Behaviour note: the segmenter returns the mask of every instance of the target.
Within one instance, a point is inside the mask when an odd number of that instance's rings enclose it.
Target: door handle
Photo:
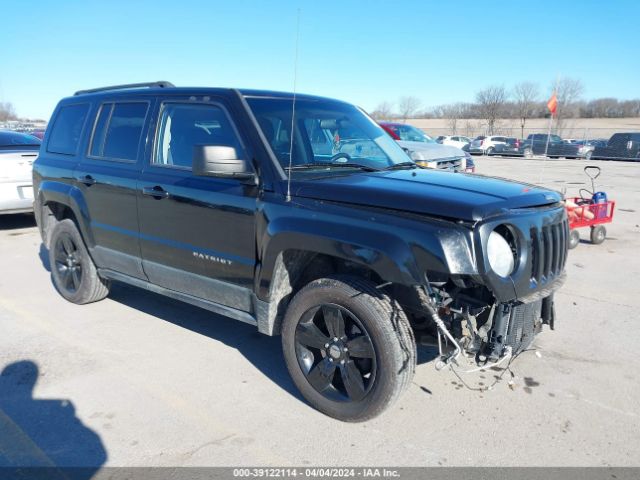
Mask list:
[[[169,197],[169,192],[165,190],[160,186],[152,186],[154,187],[146,186],[148,187],[143,187],[142,191],[143,195],[151,196],[157,199],[160,199]]]
[[[97,183],[97,180],[95,179],[90,175],[86,175],[79,178],[78,179],[79,182],[84,184],[88,186],[91,185],[93,185]]]

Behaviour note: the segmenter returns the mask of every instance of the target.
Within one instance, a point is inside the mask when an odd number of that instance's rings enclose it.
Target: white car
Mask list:
[[[437,142],[444,145],[448,145],[456,147],[461,149],[467,145],[471,143],[471,139],[465,136],[453,135],[455,136],[441,136],[436,139]]]
[[[507,144],[507,136],[477,136],[471,143],[468,151],[472,154],[482,154],[491,155],[495,149],[496,144]]]
[[[9,131],[0,131],[0,214],[24,213],[33,211],[32,164],[39,154],[40,140],[30,135]]]

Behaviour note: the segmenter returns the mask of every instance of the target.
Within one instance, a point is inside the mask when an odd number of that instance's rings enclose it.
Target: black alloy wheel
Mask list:
[[[74,221],[70,219],[64,219],[55,223],[52,229],[50,237],[49,263],[51,267],[51,274],[53,282],[57,290],[64,298],[73,303],[82,304],[94,302],[104,298],[109,294],[110,282],[99,275],[96,267],[85,245],[82,237]]]
[[[76,293],[80,287],[82,281],[83,271],[83,266],[81,260],[81,254],[78,247],[70,234],[66,232],[62,232],[56,239],[53,248],[55,264],[54,267],[60,280],[59,286],[72,295]]]
[[[374,346],[368,332],[356,316],[345,308],[334,304],[324,304],[307,311],[299,321],[295,335],[295,346],[299,365],[307,380],[314,389],[328,399],[336,401],[360,401],[369,393],[376,379],[376,362]]]
[[[361,422],[378,416],[392,404],[411,383],[416,366],[416,347],[412,329],[406,314],[398,302],[367,279],[344,275],[335,275],[312,281],[297,292],[289,304],[281,328],[283,352],[286,365],[294,383],[302,395],[313,407],[334,418],[349,422]]]

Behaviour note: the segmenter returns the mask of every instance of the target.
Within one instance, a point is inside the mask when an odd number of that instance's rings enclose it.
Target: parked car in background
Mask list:
[[[611,160],[615,159],[640,160],[640,132],[631,132],[627,133],[615,133],[608,141],[606,145],[596,146],[592,152],[590,158],[596,159]]]
[[[489,155],[500,156],[520,156],[521,154],[519,149],[521,142],[518,138],[512,137],[506,137],[506,143],[497,143],[492,149]]]
[[[580,158],[579,145],[567,143],[558,135],[536,134],[530,134],[521,144],[518,151],[525,157],[529,158],[535,155],[546,155],[552,158],[562,157],[569,158]]]
[[[450,145],[462,149],[466,145],[471,144],[471,139],[465,136],[453,135],[455,136],[440,136],[436,138],[436,141],[444,145]]]
[[[422,167],[433,168],[458,172],[465,171],[467,155],[460,149],[452,146],[439,144],[432,138],[416,127],[407,124],[388,122],[380,122],[380,126],[408,153],[412,160]]]
[[[602,147],[607,145],[607,140],[599,139],[593,140],[578,140],[574,143],[579,146],[578,152],[581,158],[588,160],[590,160],[592,156],[593,151],[597,146]]]
[[[502,144],[506,144],[507,137],[503,136],[478,136],[471,142],[470,147],[470,154],[483,154],[492,155],[497,145]]]
[[[43,139],[45,131],[44,129],[36,129],[30,132],[29,133],[29,134],[41,140]]]
[[[37,138],[27,134],[10,131],[0,131],[0,214],[8,214],[29,212],[33,210],[32,165],[38,155],[41,141]]]

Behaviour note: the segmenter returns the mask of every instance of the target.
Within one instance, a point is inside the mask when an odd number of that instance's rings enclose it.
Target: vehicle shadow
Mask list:
[[[158,294],[123,284],[115,283],[112,287],[109,297],[113,300],[150,315],[222,342],[229,347],[235,348],[257,368],[281,388],[301,401],[305,401],[291,380],[283,356],[280,337],[270,337],[257,332],[255,327]],[[429,346],[417,345],[417,365],[430,362],[439,356],[437,349]]]
[[[110,299],[134,309],[221,342],[230,347],[236,349],[257,368],[281,388],[299,400],[304,401],[291,379],[287,370],[282,352],[280,337],[272,337],[264,335],[258,332],[256,327],[205,310],[168,297],[124,284],[114,283],[109,294]]]
[[[47,272],[51,273],[51,269],[49,257],[49,251],[41,242],[40,247],[38,254],[43,267],[44,267]]]
[[[107,453],[99,436],[76,417],[74,404],[66,399],[41,399],[32,397],[39,374],[38,366],[32,360],[21,360],[7,365],[0,373],[0,466],[5,473],[12,468],[22,467],[17,472],[26,467],[46,467],[38,472],[45,478],[69,478],[63,468],[68,467],[81,467],[74,470],[73,478],[83,479],[92,477],[107,460]],[[14,478],[22,478],[21,474]]]
[[[280,336],[272,337],[259,333],[254,326],[234,320],[159,294],[121,283],[113,282],[109,296],[110,299],[134,309],[221,342],[230,347],[236,349],[257,368],[281,388],[302,402],[306,402],[293,383],[287,370],[283,356]],[[433,361],[438,355],[437,349],[417,344],[417,365]],[[41,243],[39,254],[43,267],[50,273],[48,249]]]
[[[8,214],[6,215],[0,215],[0,231],[9,230],[28,228],[36,227],[35,216],[32,214]]]

